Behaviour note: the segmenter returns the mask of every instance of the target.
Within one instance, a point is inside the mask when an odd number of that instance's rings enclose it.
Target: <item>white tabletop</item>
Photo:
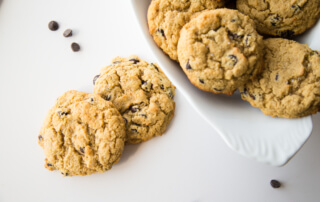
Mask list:
[[[0,145],[0,202],[15,201],[138,201],[196,202],[213,201],[254,201],[320,201],[320,124],[320,114],[313,116],[314,130],[309,140],[291,161],[283,167],[274,167],[245,158],[230,150],[214,130],[204,122],[185,100],[177,88],[176,95],[176,114],[170,126],[164,135],[138,145],[130,145],[126,147],[122,159],[109,172],[82,177],[64,177],[58,172],[50,172],[44,168],[44,154],[42,149],[37,143],[37,137],[46,113],[53,104],[56,98],[66,91],[73,89],[92,93],[92,78],[116,56],[127,56],[134,54],[150,62],[156,62],[143,38],[136,23],[128,0],[98,0],[92,1],[66,0],[0,0],[0,122],[1,126]],[[60,25],[60,29],[55,32],[50,31],[47,26],[50,20],[56,20]],[[283,188],[272,189],[269,183],[271,179],[277,179],[283,183]],[[69,45],[73,42],[79,42],[82,51],[73,53]],[[74,36],[67,38],[62,37],[63,31],[68,28],[74,29]]]

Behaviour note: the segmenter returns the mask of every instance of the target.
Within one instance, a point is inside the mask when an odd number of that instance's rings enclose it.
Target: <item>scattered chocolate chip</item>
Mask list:
[[[193,68],[190,66],[189,60],[188,60],[186,65],[186,69],[190,70],[191,69]]]
[[[77,43],[73,42],[71,45],[71,47],[74,52],[78,52],[80,49],[80,45]]]
[[[270,185],[274,188],[278,188],[281,187],[281,183],[277,180],[274,180],[274,179],[270,181]]]
[[[101,74],[97,75],[93,78],[93,85],[95,85],[96,81],[100,76],[100,75]]]
[[[107,95],[105,98],[105,100],[110,101],[111,99],[111,95]]]
[[[157,66],[155,64],[151,63],[151,64],[159,73],[159,70]]]
[[[164,85],[160,85],[160,87],[163,91],[164,88]]]
[[[138,133],[137,129],[131,129],[132,132]]]
[[[275,80],[278,81],[279,76],[278,72],[275,77]]]
[[[80,147],[80,149],[81,153],[85,153],[85,147]]]
[[[38,137],[39,141],[42,141],[43,139],[42,135],[39,135]]]
[[[50,163],[47,163],[48,168],[49,167],[50,167],[54,166]]]
[[[73,34],[71,29],[68,29],[64,31],[63,34],[64,37],[71,37],[72,35]]]
[[[59,111],[58,114],[60,117],[63,116],[70,114],[69,113],[61,111]]]
[[[51,31],[55,31],[59,29],[59,24],[55,21],[50,21],[48,25],[48,26]]]
[[[227,57],[231,59],[232,63],[232,66],[235,66],[237,64],[238,60],[236,56],[234,55],[228,55]]]
[[[278,35],[281,37],[286,38],[292,37],[294,35],[294,31],[290,30],[286,30],[284,31],[278,31]]]
[[[200,79],[199,78],[199,82],[203,84],[204,84],[204,80]]]
[[[128,60],[132,62],[134,63],[132,64],[136,64],[140,62],[138,59],[133,58],[133,59]]]
[[[164,30],[159,28],[157,31],[157,32],[161,33],[161,34],[166,40],[166,37],[164,31]]]
[[[130,109],[132,113],[134,113],[138,111],[139,109],[139,108],[135,106],[131,106]]]

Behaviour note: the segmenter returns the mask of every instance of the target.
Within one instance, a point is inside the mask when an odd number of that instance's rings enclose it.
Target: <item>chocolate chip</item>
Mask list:
[[[60,117],[63,116],[65,116],[69,114],[69,113],[61,111],[59,111],[58,114]]]
[[[227,57],[231,59],[232,65],[233,66],[235,66],[237,64],[238,60],[236,56],[234,55],[228,55]]]
[[[81,153],[85,153],[85,147],[80,147],[80,149]]]
[[[90,98],[90,101],[93,102],[95,100],[92,98]]]
[[[61,172],[62,175],[68,176],[70,174],[66,173]]]
[[[189,60],[188,60],[186,65],[186,69],[190,70],[191,69],[193,68],[190,66]]]
[[[168,95],[172,100],[174,97],[174,95],[172,89],[170,87]]]
[[[54,166],[50,163],[47,163],[48,168],[49,167],[50,167]]]
[[[166,39],[166,37],[164,31],[164,30],[159,28],[157,31],[158,32]]]
[[[214,88],[215,91],[222,91],[223,89]]]
[[[204,84],[204,80],[200,79],[199,78],[199,82],[203,84]]]
[[[278,15],[273,15],[269,18],[270,20],[270,22],[272,26],[276,26],[280,23],[280,19]]]
[[[285,84],[290,85],[291,84],[289,80],[285,82],[287,83]]]
[[[125,124],[126,126],[128,122],[126,118],[124,116],[123,118],[125,122]]]
[[[134,63],[132,64],[136,64],[140,62],[138,59],[133,58],[133,59],[128,60],[132,62]]]
[[[105,98],[105,100],[110,101],[111,99],[111,95],[107,95]]]
[[[152,65],[159,73],[159,70],[157,66],[152,63],[149,65]]]
[[[145,114],[141,114],[138,116],[142,116],[146,118],[147,118],[147,115]]]
[[[242,93],[241,91],[241,94],[247,95],[247,89],[245,87]]]
[[[71,37],[72,35],[73,34],[71,29],[68,29],[64,31],[63,34],[64,37]]]
[[[242,39],[244,36],[243,35],[239,35],[235,33],[233,33],[229,30],[227,30],[229,39],[232,40]]]
[[[279,36],[284,38],[288,38],[294,35],[294,31],[290,30],[286,30],[284,31],[278,31],[278,34]]]
[[[78,52],[80,49],[80,45],[77,43],[74,42],[71,44],[71,48],[74,52]]]
[[[132,132],[138,133],[137,129],[131,129]]]
[[[274,179],[270,181],[270,185],[274,188],[278,188],[281,187],[281,183],[277,180],[274,180]]]
[[[299,5],[295,4],[290,7],[293,9],[294,9],[294,13],[295,13],[301,10],[301,7]]]
[[[55,31],[59,29],[59,24],[55,21],[50,21],[48,25],[48,26],[51,31]]]
[[[246,35],[245,42],[246,47],[249,47],[250,46],[249,41],[250,36],[251,38],[251,34],[247,34],[249,35]]]
[[[237,20],[236,19],[232,19],[231,22],[236,22]]]
[[[100,75],[101,74],[97,75],[93,78],[93,85],[95,85],[96,81],[100,76]]]
[[[111,64],[114,65],[122,62],[118,61],[116,61]]]
[[[39,141],[42,141],[43,139],[42,135],[39,135],[38,137]]]
[[[134,122],[132,122],[132,125],[139,126],[140,126],[142,125]]]
[[[164,88],[164,85],[160,85],[160,87],[163,91]]]
[[[254,101],[256,99],[255,96],[249,93],[249,95]]]
[[[278,72],[275,77],[276,82],[277,81],[279,77],[279,76]]]
[[[131,106],[130,109],[132,113],[134,113],[138,111],[139,109],[139,108],[135,106]]]

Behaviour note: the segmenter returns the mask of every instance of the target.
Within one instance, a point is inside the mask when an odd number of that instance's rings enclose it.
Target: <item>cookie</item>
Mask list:
[[[178,46],[178,51],[179,61],[182,68],[191,82],[193,84],[202,90],[215,93],[222,93],[230,95],[239,87],[243,85],[263,69],[263,50],[264,46],[262,37],[256,32],[254,23],[250,18],[235,10],[225,9],[218,9],[205,12],[193,19],[182,28]]]
[[[124,148],[125,136],[125,123],[121,115],[111,102],[106,101],[97,95],[75,91],[68,91],[58,98],[54,106],[50,109],[42,127],[38,139],[39,144],[44,150],[46,158],[45,167],[50,170],[59,170],[64,176],[85,175],[91,174],[97,172],[102,172],[111,169],[112,165],[118,162]]]
[[[118,57],[114,59],[112,65],[102,68],[99,76],[95,77],[94,82],[94,92],[107,100],[112,102],[122,115],[125,120],[126,124],[127,143],[136,144],[150,139],[163,134],[174,115],[175,105],[174,98],[175,92],[175,88],[166,76],[156,64],[149,64],[136,56],[131,56],[127,58],[122,58]]]
[[[148,10],[147,18],[148,18],[149,31],[157,45],[167,54],[174,60],[178,60],[177,51],[177,44],[179,39],[179,35],[180,31],[184,25],[188,22],[193,14],[197,14],[201,11],[208,9],[213,9],[224,6],[224,0],[152,0]]]
[[[307,45],[286,39],[276,38],[265,40],[266,51],[265,58],[265,68],[261,75],[255,80],[247,84],[239,89],[243,99],[249,101],[252,106],[260,108],[265,114],[275,117],[296,118],[306,116],[315,113],[319,110],[320,106],[320,52],[311,50]]]
[[[237,9],[247,15],[254,20],[257,26],[257,31],[261,34],[265,34],[274,36],[287,37],[300,34],[315,24],[319,18],[320,14],[320,0],[288,0],[284,1],[274,0],[237,0]]]

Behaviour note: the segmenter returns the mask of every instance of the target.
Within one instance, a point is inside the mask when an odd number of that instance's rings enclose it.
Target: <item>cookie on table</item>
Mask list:
[[[261,75],[255,80],[246,84],[246,85],[239,89],[243,99],[249,101],[252,106],[260,108],[265,114],[275,117],[296,118],[306,116],[317,112],[320,108],[320,52],[311,50],[307,45],[286,39],[276,38],[265,40],[266,51],[265,58],[265,68]]]
[[[237,9],[252,18],[255,22],[257,26],[257,31],[261,34],[265,34],[274,36],[287,37],[300,34],[306,30],[314,25],[318,20],[320,16],[320,0],[303,0],[299,1],[295,0],[287,0],[283,1],[277,0],[237,0]]]
[[[126,123],[127,143],[136,144],[150,139],[156,136],[161,136],[165,131],[174,114],[175,106],[174,98],[175,92],[175,88],[166,76],[156,64],[149,64],[136,56],[131,56],[127,58],[122,58],[118,57],[114,59],[112,65],[102,68],[99,75],[94,78],[94,92],[107,100],[112,102],[122,115]]]
[[[193,14],[197,14],[201,11],[208,9],[213,9],[221,7],[224,5],[224,0],[152,0],[148,10],[148,19],[149,31],[157,45],[167,54],[174,60],[178,60],[177,51],[177,45],[179,38],[179,34],[181,29],[190,19]]]
[[[250,18],[235,10],[225,9],[217,9],[212,11],[206,11],[186,24],[181,31],[180,39],[178,45],[178,51],[179,61],[182,68],[191,82],[193,84],[202,90],[218,94],[221,93],[231,95],[239,87],[243,85],[260,72],[263,67],[263,60],[264,46],[262,37],[256,32],[254,23]]]
[[[112,165],[118,162],[124,148],[125,138],[125,123],[121,115],[111,102],[106,101],[97,95],[72,90],[65,93],[58,98],[53,108],[50,109],[45,120],[40,132],[38,143],[44,150],[46,158],[45,167],[50,170],[59,170],[64,176],[85,175],[91,174],[97,172],[102,172],[111,169]]]

